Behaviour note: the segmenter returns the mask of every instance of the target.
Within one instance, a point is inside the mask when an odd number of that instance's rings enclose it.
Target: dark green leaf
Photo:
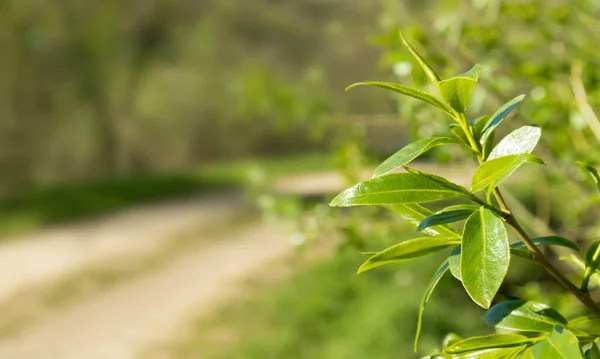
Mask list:
[[[438,269],[431,279],[425,291],[421,300],[418,317],[417,326],[414,344],[414,351],[417,352],[418,342],[422,326],[422,318],[425,307],[433,292],[433,291],[441,279],[448,269],[448,262],[446,259]]]
[[[532,163],[545,164],[542,160],[536,156],[531,154],[525,153],[526,154],[510,155],[498,158],[485,162],[477,169],[473,175],[471,185],[471,191],[476,192],[485,189],[489,192],[516,171],[519,167],[525,163]]]
[[[487,158],[489,160],[509,155],[527,153],[531,153],[537,144],[541,135],[541,128],[538,126],[528,125],[530,126],[524,126],[512,132],[502,139],[498,144],[491,152]]]
[[[518,300],[508,300],[495,305],[487,311],[483,318],[486,323],[493,325],[497,328],[527,332],[546,332],[551,333],[556,325],[566,325],[567,321],[562,315],[552,308],[544,304],[530,301]]]
[[[460,241],[433,237],[426,237],[422,238],[416,238],[405,241],[390,247],[376,254],[363,263],[358,270],[358,274],[366,271],[386,264],[402,262],[436,252],[457,244]]]
[[[598,339],[596,339],[592,344],[590,348],[586,351],[585,355],[585,359],[600,359],[600,350],[597,343]]]
[[[472,214],[466,221],[463,233],[460,266],[461,276],[464,287],[474,302],[485,308],[489,307],[502,282],[508,270],[510,259],[510,253],[507,233],[502,220],[489,210],[481,207],[479,211]]]
[[[537,237],[530,240],[537,245],[552,245],[559,246],[571,249],[581,254],[579,247],[573,242],[568,239],[562,237],[556,236],[546,236],[544,237]],[[523,241],[517,241],[510,244],[511,249],[518,248],[527,247]]]
[[[469,338],[454,344],[444,349],[444,352],[451,354],[457,354],[479,350],[497,348],[502,348],[519,347],[531,342],[531,339],[519,334],[493,334],[489,335]]]
[[[484,145],[483,146],[483,151],[484,157],[483,155],[484,160],[486,160],[492,151],[494,147],[495,136],[496,130],[493,130],[489,135]]]
[[[600,264],[600,248],[599,250],[600,241],[596,241],[591,245],[586,253],[586,265],[592,273],[596,271],[598,268]]]
[[[583,358],[578,341],[575,335],[560,326],[556,326],[550,337],[534,345],[530,350],[533,358],[536,359],[583,359]]]
[[[460,281],[462,281],[460,270],[461,247],[460,245],[459,245],[454,248],[450,254],[449,259],[448,257],[450,271],[453,276]]]
[[[428,103],[441,109],[454,119],[454,115],[452,109],[432,95],[418,89],[398,84],[388,82],[372,81],[362,82],[353,84],[347,87],[346,91],[358,86],[372,86],[381,88],[405,95]]]
[[[419,225],[418,230],[420,231],[427,228],[435,225],[452,223],[458,221],[468,218],[474,211],[478,210],[478,207],[473,205],[461,205],[449,207],[434,214],[428,217],[422,221]]]
[[[491,133],[502,121],[523,99],[526,95],[520,95],[515,98],[504,105],[493,114],[488,121],[485,126],[480,139],[480,144],[484,145]]]
[[[473,88],[479,77],[481,66],[477,64],[468,71],[464,73],[442,81],[438,84],[441,95],[450,106],[456,111],[463,114],[466,113],[473,89]]]
[[[454,184],[449,183],[443,183],[436,179],[425,175],[410,173],[393,173],[362,182],[344,191],[334,198],[330,205],[344,207],[362,205],[385,205],[407,203],[414,203],[427,202],[450,198],[457,196],[461,196],[470,197],[465,193],[466,189]]]
[[[421,139],[404,147],[387,159],[380,165],[377,168],[374,173],[374,177],[377,177],[393,171],[409,163],[424,153],[435,147],[447,144],[460,144],[459,141],[449,137],[433,137],[431,138]]]
[[[469,121],[469,124],[472,128],[473,134],[475,139],[479,140],[486,124],[490,117],[489,115],[485,115]]]
[[[576,162],[585,169],[591,176],[595,183],[598,187],[600,190],[600,175],[596,169],[590,165],[582,162]]]
[[[426,74],[433,84],[437,85],[440,81],[440,77],[437,74],[425,60],[419,55],[415,49],[411,46],[403,35],[401,31],[399,31],[399,36],[402,42],[408,49],[412,55]]]
[[[433,214],[433,212],[419,204],[398,204],[393,206],[394,211],[400,215],[404,219],[416,228],[418,228],[418,226],[423,219]],[[447,225],[439,225],[427,228],[423,232],[432,236],[454,239],[462,237],[459,233],[451,227]]]

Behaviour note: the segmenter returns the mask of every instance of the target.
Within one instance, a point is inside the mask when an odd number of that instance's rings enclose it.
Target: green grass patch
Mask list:
[[[201,357],[207,359],[305,359],[329,359],[333,358],[358,359],[420,358],[411,350],[420,298],[430,275],[435,271],[441,258],[432,257],[409,264],[383,267],[358,276],[354,274],[362,258],[353,250],[346,249],[333,256],[319,262],[293,259],[285,261],[284,267],[276,270],[272,267],[246,284],[240,292],[245,294],[221,306],[208,317],[198,319],[187,336],[177,342],[166,345],[146,357],[188,359]],[[421,339],[421,355],[438,347],[446,333],[454,331],[466,337],[487,329],[479,319],[483,311],[471,304],[459,282],[447,275],[432,297],[425,314],[424,330]],[[293,274],[285,280],[271,280],[274,274],[285,270],[286,265]]]
[[[57,184],[33,184],[25,186],[11,195],[0,200],[0,237],[33,229],[45,225],[99,215],[135,205],[174,197],[227,188],[241,187],[254,169],[259,169],[269,178],[287,174],[330,168],[332,161],[331,156],[324,154],[309,154],[303,156],[262,159],[252,159],[233,162],[213,164],[196,171],[174,173],[132,176],[127,178],[111,179],[81,183]]]

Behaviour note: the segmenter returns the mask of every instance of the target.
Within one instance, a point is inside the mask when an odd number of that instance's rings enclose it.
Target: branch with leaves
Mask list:
[[[541,137],[541,127],[534,125],[524,126],[512,132],[495,144],[494,137],[496,129],[524,98],[521,94],[499,108],[495,113],[468,120],[467,111],[473,89],[479,79],[480,65],[475,65],[470,71],[442,80],[400,33],[400,39],[438,90],[441,98],[413,87],[387,82],[363,82],[351,85],[348,89],[363,85],[378,87],[420,100],[439,109],[452,120],[448,136],[422,139],[405,146],[382,163],[375,171],[373,178],[347,189],[334,198],[330,205],[342,207],[377,205],[388,205],[426,236],[404,241],[374,254],[357,269],[361,273],[386,264],[402,262],[445,250],[449,251],[448,257],[434,274],[422,298],[415,341],[416,350],[425,306],[438,282],[448,271],[459,280],[472,300],[481,307],[488,309],[483,320],[504,332],[496,334],[465,339],[451,337],[444,341],[443,352],[430,358],[532,358],[541,359],[564,358],[600,358],[600,351],[595,343],[600,339],[600,334],[588,329],[593,322],[600,323],[600,308],[589,295],[589,281],[600,265],[600,245],[596,242],[584,255],[577,244],[563,237],[551,236],[532,238],[525,231],[506,203],[498,186],[524,164],[544,164],[543,160],[531,153]],[[590,316],[568,320],[555,310],[542,303],[520,300],[503,301],[492,304],[509,268],[512,256],[534,261],[588,309]],[[479,164],[472,177],[470,190],[442,177],[408,167],[411,161],[433,148],[447,145],[462,146],[472,154]],[[585,271],[579,287],[569,280],[540,249],[541,245],[566,247],[585,264]],[[456,197],[469,203],[450,206],[435,213],[421,204]],[[507,226],[521,239],[510,244]],[[462,232],[456,230],[449,224],[465,220]],[[598,173],[592,166],[583,165],[598,182]],[[402,173],[396,171],[402,168],[406,171]]]

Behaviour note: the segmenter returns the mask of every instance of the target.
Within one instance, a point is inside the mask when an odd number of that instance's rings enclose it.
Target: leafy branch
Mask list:
[[[518,332],[535,332],[536,336],[524,336],[520,334],[497,334],[447,342],[442,352],[434,358],[583,358],[582,348],[587,345],[586,358],[600,358],[595,342],[597,334],[576,327],[556,311],[542,303],[523,301],[505,301],[491,306],[509,268],[512,256],[529,259],[541,267],[585,306],[594,317],[591,321],[600,321],[600,308],[589,295],[589,281],[600,265],[600,242],[593,245],[585,255],[585,269],[581,287],[576,287],[544,254],[537,245],[561,246],[573,250],[575,255],[582,256],[581,251],[575,243],[565,238],[554,236],[532,238],[525,231],[508,206],[498,186],[526,163],[545,165],[543,160],[532,154],[541,136],[541,127],[534,125],[522,126],[494,144],[495,130],[524,99],[523,94],[502,105],[493,115],[467,120],[467,111],[473,89],[479,79],[480,65],[473,66],[469,71],[443,80],[400,33],[400,39],[438,90],[441,98],[412,87],[393,83],[373,81],[350,85],[348,89],[363,85],[383,88],[427,103],[439,109],[452,119],[449,136],[422,139],[405,146],[382,163],[375,171],[373,178],[345,190],[332,200],[331,206],[393,205],[396,212],[429,236],[408,240],[373,254],[359,269],[359,273],[387,264],[406,261],[432,253],[452,249],[450,254],[433,276],[421,301],[415,344],[416,351],[424,308],[439,281],[448,271],[459,280],[472,300],[481,307],[489,309],[483,319],[497,328]],[[408,164],[430,149],[445,145],[458,145],[467,148],[475,157],[479,165],[472,177],[470,190],[442,177],[410,168]],[[473,203],[450,206],[435,213],[420,204],[450,198],[462,198]],[[506,224],[514,230],[520,241],[510,244]],[[457,233],[449,224],[465,220],[462,233]],[[600,178],[593,167],[585,165],[596,181]],[[483,200],[476,195],[482,190],[485,195]],[[402,167],[407,173],[396,173]]]

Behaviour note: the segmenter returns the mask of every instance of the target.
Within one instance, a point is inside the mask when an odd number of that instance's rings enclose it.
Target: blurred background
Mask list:
[[[209,358],[329,358],[417,358],[437,349],[448,331],[464,336],[489,331],[479,319],[483,311],[470,302],[458,281],[445,277],[427,307],[419,355],[411,350],[421,294],[442,258],[432,257],[355,276],[363,251],[379,250],[417,233],[388,210],[375,208],[331,209],[326,204],[337,192],[368,176],[376,164],[415,138],[448,133],[448,120],[429,106],[370,87],[344,92],[346,85],[363,80],[393,81],[435,91],[398,40],[398,28],[444,78],[481,64],[483,71],[471,103],[472,118],[493,113],[500,105],[522,93],[528,96],[497,137],[530,122],[542,125],[544,135],[536,152],[550,166],[528,170],[506,186],[507,200],[533,234],[557,233],[586,245],[600,238],[598,199],[592,183],[574,161],[598,162],[600,134],[600,57],[596,48],[600,38],[600,3],[592,0],[374,0],[370,1],[316,0],[0,0],[0,313],[0,358]],[[560,293],[549,278],[526,263],[514,261],[500,296],[543,300],[569,315],[580,309]],[[416,166],[467,184],[475,167],[468,155],[453,147],[432,150]]]

